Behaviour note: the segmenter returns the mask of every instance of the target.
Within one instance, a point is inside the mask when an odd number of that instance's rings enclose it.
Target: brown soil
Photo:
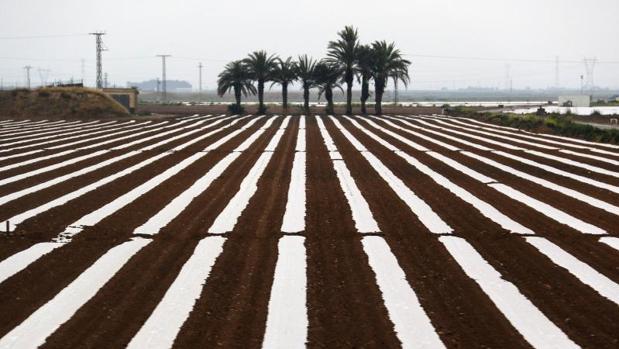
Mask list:
[[[308,346],[317,348],[398,347],[399,343],[346,201],[314,117],[307,117],[307,209],[305,237],[307,264]],[[286,202],[299,121],[294,116],[257,185],[257,189],[232,232],[225,234],[226,241],[194,308],[176,338],[175,348],[210,347],[261,348]],[[436,236],[430,232],[328,118],[322,117],[356,183],[370,207],[384,237],[443,342],[450,348],[512,348],[531,347],[472,279],[468,278]],[[341,117],[342,125],[454,229],[454,235],[464,238],[498,271],[575,342],[583,347],[614,348],[619,342],[619,312],[616,305],[549,260],[518,235],[511,234]],[[231,199],[284,118],[278,117],[272,126],[217,179],[158,234],[46,341],[46,348],[124,348],[158,304],[210,226]],[[133,231],[182,193],[265,122],[261,121],[179,173],[75,237],[73,241],[34,262],[23,271],[0,283],[0,314],[0,334],[0,338],[61,291],[108,250],[130,238]],[[551,241],[615,282],[619,282],[619,253],[590,236],[569,228],[412,148],[356,117],[365,127],[519,223]],[[71,201],[24,222],[13,234],[0,233],[0,261],[38,242],[49,241],[65,227],[246,124],[247,120]],[[619,236],[616,216],[533,183],[379,122],[382,126],[544,202]],[[208,129],[151,151],[145,152],[0,206],[0,220],[40,205],[160,153],[212,129]],[[412,130],[619,206],[619,195],[540,170],[488,152],[479,151],[428,132]],[[101,156],[0,187],[1,196],[161,140],[156,139],[125,150],[112,151]],[[519,152],[505,151],[619,186],[619,180]],[[0,179],[95,151],[91,149],[0,173]],[[6,165],[63,151],[58,149],[0,163]],[[587,162],[616,171],[618,166],[603,165],[595,160]],[[394,122],[400,126],[412,129],[400,121]]]

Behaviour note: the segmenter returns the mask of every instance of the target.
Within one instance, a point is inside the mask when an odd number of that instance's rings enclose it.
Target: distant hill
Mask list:
[[[148,81],[138,82],[127,82],[127,87],[135,87],[142,91],[157,91],[162,87],[158,87],[158,80],[154,79]],[[188,91],[192,89],[192,85],[187,81],[175,80],[166,80],[166,90],[170,92],[179,91]]]
[[[54,87],[52,88],[42,88],[33,90],[21,89],[6,91],[0,91],[0,116],[15,119],[87,119],[94,119],[129,116],[125,108],[110,97],[99,91],[87,88],[65,87]]]

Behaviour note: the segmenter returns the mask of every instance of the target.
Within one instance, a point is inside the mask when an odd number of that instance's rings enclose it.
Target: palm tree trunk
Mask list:
[[[377,79],[379,80],[375,80],[375,114],[378,115],[382,115],[382,99],[384,91],[384,87],[385,81],[383,80]]]
[[[366,114],[367,114],[366,104],[367,100],[369,97],[369,85],[368,78],[366,77],[362,77],[361,96],[361,113],[365,115]]]
[[[325,87],[325,97],[327,101],[327,105],[326,112],[328,114],[332,114],[334,113],[333,98],[333,93],[331,87],[327,87],[326,89]]]
[[[240,113],[241,107],[241,89],[240,87],[235,85],[234,88],[234,92],[236,104],[236,109],[238,113]]]
[[[309,94],[310,94],[309,90],[309,86],[304,86],[303,99],[304,97],[304,109],[305,109],[308,114],[309,112]]]
[[[258,113],[263,114],[261,113],[265,113],[264,102],[264,80],[260,79],[259,81],[258,79],[258,92],[259,104],[259,108]]]
[[[286,82],[282,83],[282,89],[283,107],[284,111],[287,111],[288,109],[288,83],[284,83]]]
[[[348,80],[346,83],[347,85],[347,100],[346,113],[350,115],[351,113],[352,115],[352,77],[349,82]]]

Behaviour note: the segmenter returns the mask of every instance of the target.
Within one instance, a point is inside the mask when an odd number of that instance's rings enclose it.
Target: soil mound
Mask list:
[[[53,88],[41,88],[33,90],[21,89],[6,91],[0,91],[0,117],[9,117],[14,119],[92,119],[122,117],[129,115],[125,108],[110,97],[99,91],[93,89],[81,88],[51,87]]]

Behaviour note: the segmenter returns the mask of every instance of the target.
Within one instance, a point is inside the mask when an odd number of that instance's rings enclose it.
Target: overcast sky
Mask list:
[[[85,81],[93,85],[95,74],[95,39],[83,34],[99,30],[108,32],[103,41],[109,50],[104,53],[104,71],[108,73],[110,83],[124,85],[128,81],[141,81],[161,76],[161,63],[154,55],[165,53],[173,56],[168,62],[168,79],[187,80],[197,87],[199,61],[204,64],[204,88],[213,88],[218,73],[226,62],[243,57],[250,51],[261,49],[284,56],[307,53],[317,58],[324,57],[328,40],[335,39],[337,31],[349,24],[358,28],[363,42],[378,40],[394,41],[412,62],[412,89],[460,88],[469,86],[506,87],[508,70],[514,88],[552,86],[555,80],[555,57],[560,56],[560,85],[567,87],[580,87],[580,74],[585,74],[583,57],[597,57],[595,85],[619,88],[619,0],[384,0],[380,1],[346,0],[233,0],[223,1],[201,0],[112,0],[102,1],[80,0],[0,0],[0,76],[4,84],[25,83],[24,65],[32,65],[32,83],[39,83],[41,76],[47,80],[81,78],[81,60],[85,60]],[[55,36],[42,38],[15,38],[25,36]]]

